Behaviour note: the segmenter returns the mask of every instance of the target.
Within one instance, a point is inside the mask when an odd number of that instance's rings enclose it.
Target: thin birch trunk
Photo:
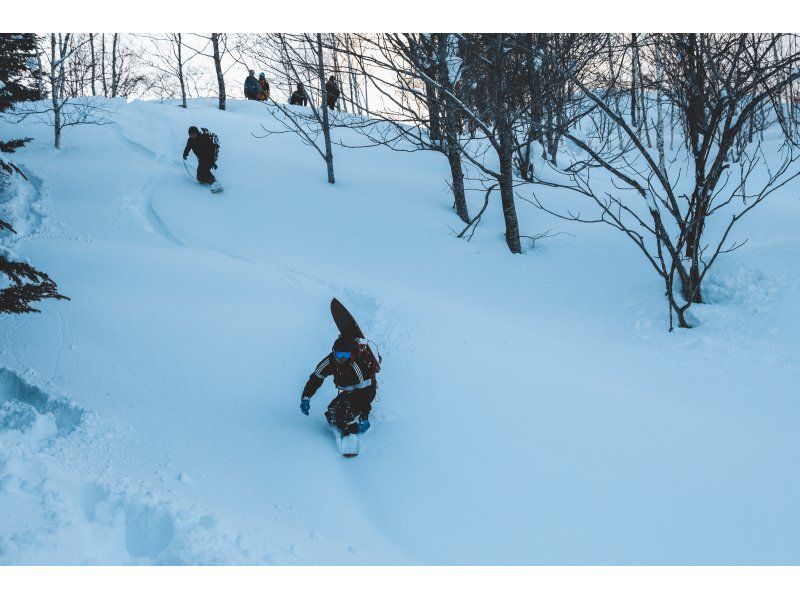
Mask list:
[[[94,34],[90,32],[89,36],[90,40],[91,62],[91,90],[92,96],[96,96],[96,61],[95,57]]]
[[[178,74],[181,90],[181,94],[182,102],[181,107],[185,109],[187,105],[186,89],[182,57],[182,33],[176,33],[175,37],[177,48],[177,56]]]
[[[44,75],[43,66],[41,58],[42,49],[38,47],[39,51],[37,54],[37,61],[38,73],[37,80],[39,99],[44,99],[46,96],[46,92],[44,82]]]
[[[469,218],[465,195],[463,173],[457,127],[457,119],[456,115],[458,108],[449,100],[449,94],[442,94],[444,107],[443,114],[443,124],[446,140],[446,153],[451,170],[452,188],[454,199],[454,206],[457,214],[462,221],[469,224]],[[436,34],[438,38],[438,65],[440,82],[446,91],[451,92],[452,86],[447,59],[448,55],[448,34]]]
[[[637,121],[636,106],[637,102],[636,91],[636,82],[637,76],[636,69],[637,59],[636,61],[637,51],[637,35],[633,32],[631,40],[631,74],[630,97],[630,112],[631,124],[634,129],[637,127]]]
[[[666,175],[665,163],[664,140],[664,124],[661,89],[662,81],[662,68],[660,54],[660,35],[655,33],[655,50],[656,92],[657,121],[656,126],[656,142],[659,161],[658,166],[662,173]]]
[[[211,38],[213,49],[213,57],[218,86],[219,108],[221,110],[226,110],[226,92],[223,71],[221,65],[221,57],[219,47],[219,33],[212,33]]]
[[[105,34],[103,33],[101,37],[101,42],[102,46],[101,53],[101,67],[102,85],[104,97],[108,97],[108,91],[106,73],[106,53]]]
[[[118,35],[116,32],[113,37],[112,46],[112,57],[111,68],[112,72],[111,77],[111,97],[114,98],[117,96],[118,86],[117,59]]]
[[[322,99],[322,120],[323,132],[325,143],[325,159],[327,170],[328,181],[331,185],[335,183],[332,147],[330,133],[327,94],[325,83],[325,77],[321,33],[316,34],[317,46],[317,67]]]

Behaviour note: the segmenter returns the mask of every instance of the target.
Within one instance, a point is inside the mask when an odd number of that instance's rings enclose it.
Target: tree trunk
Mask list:
[[[369,105],[368,86],[369,82],[368,81],[368,77],[366,72],[364,72],[364,109],[366,116],[370,117]]]
[[[656,135],[656,141],[658,156],[658,166],[661,172],[666,174],[665,165],[664,138],[664,124],[661,89],[662,79],[662,68],[660,56],[660,35],[655,33],[655,59],[656,81],[656,102],[657,112]]]
[[[111,78],[111,97],[114,98],[117,96],[118,86],[117,59],[118,35],[120,34],[115,33],[113,37],[112,46],[112,58],[111,67],[112,71]]]
[[[644,41],[637,36],[637,43],[634,48],[634,55],[636,67],[636,71],[638,78],[638,91],[639,111],[638,115],[639,125],[639,130],[644,131],[647,148],[652,148],[652,142],[650,134],[650,128],[648,118],[647,101],[647,97],[644,78],[642,75],[642,71],[638,44]]]
[[[441,130],[439,118],[439,108],[435,88],[427,82],[425,84],[426,98],[426,102],[429,114],[429,135],[431,142],[436,142],[441,140]]]
[[[350,53],[347,54],[349,84],[351,91],[351,112],[361,114],[361,104],[359,94],[357,78],[356,78],[352,63],[352,58]]]
[[[457,128],[457,109],[446,92],[443,96],[443,122],[446,139],[446,152],[451,171],[452,187],[454,199],[454,206],[457,214],[462,221],[469,223],[468,209],[466,203],[459,140]],[[437,34],[438,42],[438,65],[440,82],[446,91],[453,92],[447,60],[448,56],[448,34]]]
[[[636,95],[637,75],[637,34],[633,32],[631,39],[631,75],[630,98],[630,112],[631,124],[634,129],[637,127],[637,118],[636,109],[637,99]]]
[[[108,91],[106,73],[106,55],[105,32],[101,36],[101,42],[102,46],[101,51],[101,67],[102,85],[104,97],[108,97]]]
[[[51,68],[50,72],[51,92],[51,98],[54,115],[53,121],[54,125],[54,145],[56,149],[61,149],[61,141],[62,125],[61,112],[62,104],[61,99],[64,81],[65,68],[64,61],[65,49],[69,42],[70,36],[69,32],[63,40],[60,33],[57,41],[55,34],[51,32]]]
[[[500,129],[500,142],[501,146],[500,157],[500,177],[499,182],[503,212],[506,230],[505,234],[508,247],[511,252],[517,254],[521,253],[520,236],[514,198],[513,179],[513,165],[512,160],[510,126],[498,123]]]
[[[91,62],[91,90],[92,96],[96,96],[96,63],[95,54],[94,37],[93,33],[89,33],[90,40]]]
[[[213,49],[213,57],[218,86],[219,106],[220,110],[226,110],[226,95],[223,71],[221,64],[221,57],[219,49],[219,33],[212,33],[211,38]]]
[[[325,159],[327,170],[328,182],[333,185],[335,182],[332,147],[330,134],[327,93],[325,82],[325,78],[323,54],[321,33],[316,33],[317,42],[318,76],[320,84],[322,100],[322,124],[325,143]]]
[[[513,179],[513,154],[514,142],[512,124],[509,119],[509,110],[507,100],[508,83],[505,70],[506,66],[504,43],[504,34],[495,34],[494,62],[492,66],[494,73],[496,95],[493,100],[494,115],[498,134],[498,144],[497,151],[500,163],[499,184],[506,231],[506,241],[510,251],[516,254],[521,253],[520,236],[514,198]]]
[[[183,68],[182,53],[182,33],[176,33],[177,53],[177,59],[178,73],[181,90],[181,96],[182,100],[181,107],[185,109],[187,108],[186,88]]]
[[[340,87],[340,97],[338,103],[338,107],[340,111],[348,112],[347,107],[346,96],[344,86],[344,80],[341,75],[341,71],[338,54],[338,39],[337,34],[333,33],[332,36],[331,51],[333,62],[333,73],[337,80]],[[348,63],[350,62],[350,54],[345,46]]]
[[[44,82],[44,77],[43,66],[41,58],[41,48],[39,48],[39,52],[37,54],[38,76],[37,78],[38,92],[38,99],[46,99],[46,92]]]

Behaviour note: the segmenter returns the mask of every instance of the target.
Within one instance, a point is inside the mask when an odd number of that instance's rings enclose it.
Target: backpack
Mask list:
[[[211,142],[213,150],[213,163],[216,164],[218,158],[220,146],[219,139],[215,133],[211,132],[206,128],[202,128],[201,130],[204,135],[208,136]]]
[[[374,381],[376,380],[376,375],[380,370],[382,358],[376,344],[374,353],[369,342],[365,339],[355,339],[357,347],[356,352],[356,356],[358,361],[366,367],[366,377]]]

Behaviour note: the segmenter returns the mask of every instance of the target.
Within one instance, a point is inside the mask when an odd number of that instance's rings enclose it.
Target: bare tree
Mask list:
[[[74,54],[90,41],[88,36],[81,42],[77,44],[72,43],[72,34],[51,33],[48,61],[49,106],[45,103],[19,103],[10,114],[19,122],[27,118],[36,118],[52,127],[54,132],[54,147],[60,150],[63,131],[66,127],[87,124],[103,125],[109,122],[106,117],[107,111],[95,98],[73,97],[66,93],[68,62]]]
[[[191,71],[187,71],[187,64],[198,53],[186,47],[183,41],[183,33],[168,33],[161,35],[146,34],[142,36],[150,42],[146,49],[147,65],[158,74],[155,85],[163,97],[175,97],[175,82],[179,91],[182,108],[187,108],[188,79],[192,78]],[[163,83],[160,77],[164,78]]]
[[[233,41],[234,46],[237,44],[235,40],[229,40],[229,34],[221,33],[212,33],[210,34],[191,34],[196,44],[189,43],[182,36],[182,40],[184,47],[188,48],[196,55],[201,55],[212,59],[216,77],[218,101],[218,106],[220,110],[226,110],[226,97],[225,74],[227,70],[223,68],[222,61],[225,55],[229,53],[228,42]]]
[[[566,135],[576,147],[567,166],[552,169],[556,177],[539,179],[542,184],[567,188],[592,200],[600,213],[593,218],[552,208],[535,198],[536,205],[558,216],[585,222],[605,222],[619,230],[634,242],[664,282],[672,330],[672,315],[676,314],[680,328],[692,326],[686,315],[690,305],[702,302],[701,283],[720,255],[734,250],[744,243],[729,240],[732,230],[739,220],[767,197],[800,175],[795,163],[798,157],[794,145],[787,140],[777,154],[763,152],[757,137],[745,145],[740,156],[738,173],[730,168],[730,156],[741,133],[753,116],[768,108],[772,98],[781,93],[800,76],[800,72],[787,72],[785,66],[797,58],[789,55],[776,60],[771,48],[787,37],[782,35],[748,35],[668,34],[659,37],[659,60],[664,69],[662,90],[686,124],[689,151],[672,156],[672,161],[681,164],[668,174],[650,154],[638,130],[616,110],[606,91],[593,90],[563,64],[552,64],[573,80],[588,104],[615,122],[625,136],[625,144],[620,150],[606,136],[597,134],[597,126],[580,136],[570,133]],[[712,240],[706,233],[706,223],[715,216],[728,218]],[[599,169],[609,174],[616,187],[612,192],[605,184],[601,189],[592,174]],[[590,122],[598,122],[593,112]],[[751,175],[759,173],[758,181]]]
[[[279,77],[284,77],[288,80],[291,94],[292,81],[301,85],[308,99],[308,107],[290,107],[277,102],[272,94],[267,102],[267,108],[282,129],[278,130],[261,126],[266,136],[283,133],[292,133],[298,136],[302,142],[312,148],[325,161],[328,183],[335,183],[332,130],[345,125],[344,114],[328,110],[326,83],[327,66],[323,50],[330,45],[323,43],[322,34],[294,34],[258,34],[247,40],[247,53],[261,63],[271,63]]]

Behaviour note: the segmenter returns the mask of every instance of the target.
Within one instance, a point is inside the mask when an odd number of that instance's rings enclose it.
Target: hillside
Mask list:
[[[800,406],[797,400],[800,329],[800,208],[796,184],[780,191],[745,220],[736,233],[750,242],[722,258],[706,289],[709,304],[693,308],[698,327],[669,333],[661,283],[631,244],[608,227],[564,223],[520,201],[520,221],[525,235],[556,228],[560,234],[515,257],[505,247],[499,203],[495,199],[470,243],[454,237],[462,225],[451,211],[445,158],[429,153],[399,153],[383,148],[335,149],[337,184],[328,185],[322,160],[292,135],[258,137],[268,116],[257,102],[231,101],[225,113],[206,100],[193,101],[187,111],[163,103],[110,101],[113,125],[68,129],[60,152],[51,147],[51,131],[42,124],[0,122],[0,135],[36,138],[12,157],[31,179],[0,211],[21,233],[5,242],[52,276],[71,301],[44,302],[41,314],[2,317],[0,366],[0,562],[8,564],[126,563],[393,564],[799,564]],[[327,305],[335,295],[351,309],[384,356],[379,395],[359,458],[345,461],[337,452],[322,414],[334,391],[330,381],[316,394],[308,419],[298,409],[303,384],[336,335]],[[218,175],[226,191],[214,196],[188,176],[179,160],[189,124],[217,131],[223,145]],[[480,208],[483,193],[473,190],[471,209]]]

